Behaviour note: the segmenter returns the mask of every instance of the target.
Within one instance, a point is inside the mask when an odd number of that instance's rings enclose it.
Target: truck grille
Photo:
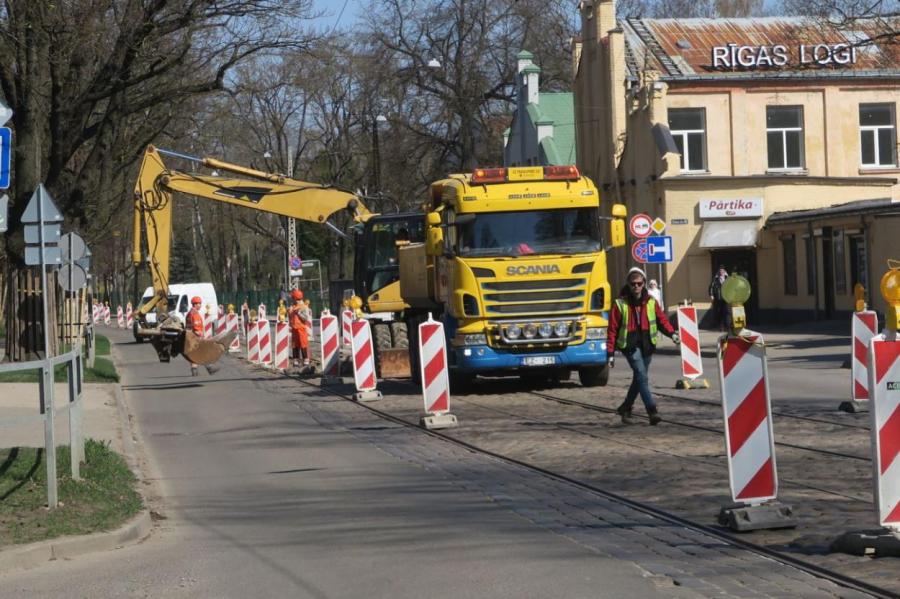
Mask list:
[[[571,279],[483,282],[482,287],[486,314],[509,315],[539,315],[569,313],[583,309],[586,299],[586,278],[572,278]]]

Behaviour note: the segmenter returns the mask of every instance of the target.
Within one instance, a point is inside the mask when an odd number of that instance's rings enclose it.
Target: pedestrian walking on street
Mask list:
[[[724,265],[720,265],[717,272],[713,277],[709,287],[708,293],[711,300],[714,318],[714,326],[718,326],[720,331],[725,331],[727,326],[727,307],[721,293],[722,286],[727,278],[728,274]]]
[[[648,283],[647,289],[650,296],[657,301],[661,309],[666,310],[662,300],[662,293],[655,279],[651,279]]]
[[[668,320],[660,305],[649,293],[645,286],[647,278],[643,270],[634,266],[628,273],[625,286],[613,304],[610,314],[607,338],[607,353],[609,366],[614,367],[614,352],[618,349],[625,357],[633,372],[633,379],[622,404],[616,409],[624,424],[632,423],[632,407],[639,394],[648,413],[650,425],[657,425],[661,420],[650,390],[649,375],[649,366],[657,344],[660,330],[676,344],[680,344],[680,337]]]

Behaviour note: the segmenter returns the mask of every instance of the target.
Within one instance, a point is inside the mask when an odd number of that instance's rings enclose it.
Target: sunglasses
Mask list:
[[[629,285],[633,287],[642,287],[644,284],[644,282],[640,281],[633,281],[629,282]]]

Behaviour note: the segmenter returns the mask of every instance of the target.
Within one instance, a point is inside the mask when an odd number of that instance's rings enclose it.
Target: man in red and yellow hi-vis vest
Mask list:
[[[204,319],[201,310],[202,299],[198,296],[194,296],[191,300],[192,307],[185,316],[185,329],[189,330],[202,339],[204,335]],[[198,365],[192,362],[191,366],[192,376],[198,376]]]
[[[309,352],[309,338],[307,326],[311,324],[308,318],[307,308],[303,301],[303,293],[298,288],[291,291],[291,297],[294,303],[288,310],[289,325],[291,329],[294,365],[295,367],[299,366],[299,360],[302,356],[304,366],[310,365]]]

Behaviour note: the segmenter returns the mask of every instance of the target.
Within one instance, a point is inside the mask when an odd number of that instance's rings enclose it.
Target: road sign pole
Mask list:
[[[53,366],[50,357],[49,312],[47,297],[48,291],[45,252],[43,202],[38,197],[38,234],[42,288],[43,329],[44,337],[44,362],[41,379],[44,413],[45,435],[45,453],[46,459],[48,508],[57,508],[58,500],[55,429],[54,382]]]

